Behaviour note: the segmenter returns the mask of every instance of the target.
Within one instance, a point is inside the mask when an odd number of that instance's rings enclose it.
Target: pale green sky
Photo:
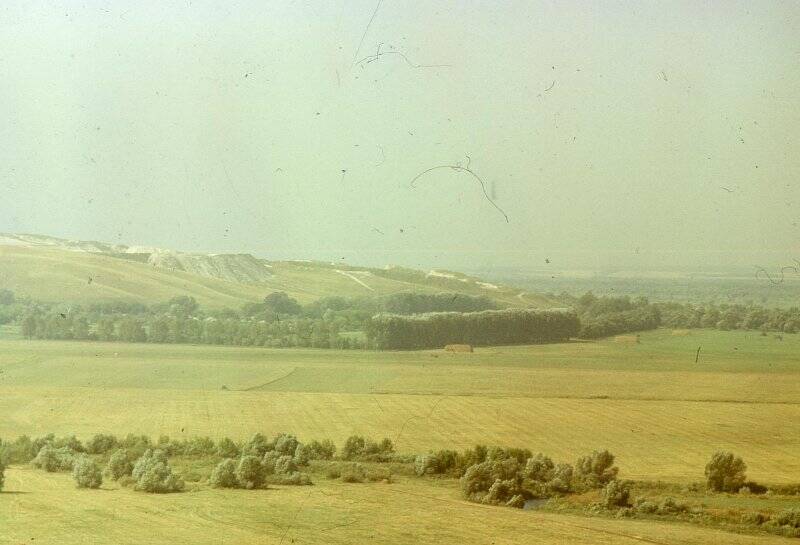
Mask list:
[[[540,265],[547,256],[558,266],[589,269],[618,266],[657,268],[789,264],[800,255],[800,6],[795,2],[611,2],[381,1],[315,2],[243,1],[213,2],[4,2],[0,11],[0,230],[217,252],[250,252],[269,258],[340,259],[355,263],[461,268],[492,265]],[[416,174],[434,166],[468,162],[472,170],[495,188],[496,203],[509,216],[508,224],[470,175],[440,168],[411,183]],[[379,45],[387,54],[370,63],[353,63],[376,52]]]

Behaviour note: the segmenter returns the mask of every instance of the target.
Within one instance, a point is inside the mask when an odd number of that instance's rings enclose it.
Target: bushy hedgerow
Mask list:
[[[168,457],[163,450],[150,450],[146,451],[142,457],[134,464],[132,475],[136,482],[136,489],[147,492],[154,493],[164,493],[179,492],[184,489],[185,483],[173,473],[168,461]]]
[[[72,474],[78,488],[87,488],[94,489],[99,488],[102,483],[102,474],[100,469],[95,461],[87,455],[81,455],[75,458]]]
[[[593,451],[590,455],[579,458],[576,462],[574,469],[574,479],[575,483],[578,488],[589,489],[602,488],[608,483],[616,478],[619,469],[613,465],[614,461],[614,456],[607,449],[602,451]]]
[[[153,449],[153,444],[151,440],[148,436],[142,435],[128,434],[120,443],[120,447],[126,449],[134,460],[143,456],[147,450]]]
[[[104,454],[116,448],[119,444],[119,440],[114,435],[102,434],[96,434],[85,444],[86,452],[90,454]]]
[[[514,459],[521,465],[525,464],[527,459],[531,457],[531,453],[529,449],[495,447],[489,448],[482,445],[478,445],[471,449],[467,449],[460,453],[453,450],[442,450],[418,456],[414,459],[415,471],[418,475],[431,474],[444,474],[456,477],[462,477],[468,467],[486,461],[509,459]]]
[[[279,433],[273,440],[271,444],[271,450],[274,450],[283,456],[286,455],[293,456],[300,443],[295,436],[289,434]]]
[[[262,457],[265,455],[268,450],[272,450],[268,439],[262,433],[255,433],[243,446],[241,450],[242,455]]]
[[[354,435],[347,438],[341,452],[342,459],[347,460],[351,460],[361,456],[364,452],[366,442],[363,437]]]
[[[682,514],[688,512],[690,508],[687,504],[676,501],[673,497],[668,496],[659,501],[652,500],[640,497],[635,500],[632,508],[634,512],[645,515],[661,515],[661,516]]]
[[[335,455],[337,449],[335,444],[327,439],[322,441],[312,440],[307,446],[309,457],[310,459],[319,460],[331,460]]]
[[[247,489],[254,489],[261,488],[264,483],[264,472],[261,460],[257,456],[251,455],[243,455],[239,461],[236,470],[236,477],[241,487]]]
[[[363,483],[366,479],[366,470],[360,463],[350,463],[349,464],[345,464],[339,468],[340,479],[344,482],[349,483]]]
[[[540,453],[527,459],[523,470],[524,486],[534,497],[543,498],[559,494],[571,492],[574,471],[570,464],[556,464],[548,457]]]
[[[390,439],[385,438],[379,442],[368,440],[363,437],[354,435],[347,438],[341,452],[342,459],[347,460],[355,460],[381,462],[391,461],[394,453],[394,445]]]
[[[215,488],[239,488],[239,482],[236,473],[237,465],[235,460],[231,458],[227,458],[218,464],[214,469],[209,479],[211,486]]]
[[[743,486],[746,481],[746,465],[742,459],[730,452],[720,451],[714,454],[708,463],[705,468],[705,472],[707,487],[710,490],[718,492],[736,492]]]
[[[118,480],[121,478],[132,474],[133,466],[129,452],[125,449],[117,449],[109,458],[105,471],[106,475],[114,480]]]
[[[629,506],[630,500],[630,493],[631,483],[627,481],[622,481],[614,479],[606,484],[602,491],[600,503],[605,509],[612,509],[625,507]]]
[[[241,450],[237,444],[229,438],[226,437],[219,440],[216,447],[216,454],[224,458],[237,458],[241,454]]]
[[[270,478],[270,482],[275,484],[282,485],[302,486],[313,484],[308,474],[301,472],[295,471],[287,474],[277,474],[271,477]]]
[[[215,454],[217,449],[217,446],[211,438],[206,436],[207,437],[194,437],[185,442],[182,453],[181,454],[188,456],[209,456]]]
[[[274,474],[285,475],[290,474],[297,471],[297,466],[294,461],[293,457],[288,455],[282,455],[275,461],[274,470]]]
[[[800,509],[796,508],[790,508],[771,516],[769,520],[765,524],[766,528],[771,532],[788,537],[800,537]]]
[[[50,472],[65,471],[71,471],[74,463],[76,452],[65,446],[58,448],[50,444],[45,444],[31,462],[34,467]]]
[[[489,460],[469,467],[460,481],[461,486],[464,497],[473,502],[497,505],[506,505],[516,507],[522,507],[526,493],[522,485],[523,480],[520,465],[514,458]]]

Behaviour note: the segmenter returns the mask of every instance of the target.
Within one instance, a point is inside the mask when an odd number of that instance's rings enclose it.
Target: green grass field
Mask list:
[[[613,341],[508,347],[480,348],[475,353],[331,351],[13,340],[10,333],[0,344],[0,437],[73,433],[84,439],[98,432],[164,434],[177,438],[205,435],[243,439],[255,432],[293,432],[303,440],[330,438],[340,445],[349,434],[392,438],[400,452],[413,453],[435,448],[463,448],[479,443],[526,447],[568,462],[595,448],[609,448],[617,457],[622,477],[683,483],[703,480],[703,465],[714,451],[729,448],[747,460],[749,478],[766,483],[800,482],[800,336],[775,337],[743,332],[694,331],[684,336],[661,330],[642,334],[640,344]],[[485,542],[490,532],[494,543],[770,543],[781,539],[740,536],[703,528],[663,523],[603,520],[484,507],[462,502],[455,485],[407,479],[393,484],[346,485],[322,482],[309,489],[290,488],[253,493],[257,503],[239,503],[248,492],[202,490],[168,497],[155,497],[126,490],[91,492],[75,490],[66,475],[53,476],[18,467],[9,470],[7,490],[21,493],[0,495],[1,543],[66,541],[53,536],[76,535],[75,542],[123,542],[135,535],[139,543],[198,542],[211,531],[219,543],[269,543],[294,538],[296,543],[337,543]],[[31,523],[36,512],[51,512],[52,526]],[[132,529],[158,525],[159,532],[143,535]],[[91,536],[78,530],[91,523]]]

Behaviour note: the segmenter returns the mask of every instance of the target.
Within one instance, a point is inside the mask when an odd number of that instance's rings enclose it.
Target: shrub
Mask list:
[[[72,474],[78,488],[87,488],[94,489],[99,488],[102,483],[102,475],[100,469],[94,460],[87,456],[83,455],[76,458],[75,460]]]
[[[31,461],[39,451],[34,449],[33,441],[27,436],[24,435],[19,437],[13,443],[4,443],[3,448],[3,461],[10,464],[17,463],[26,463]]]
[[[0,460],[0,491],[2,491],[4,486],[4,482],[5,476],[4,474],[5,470],[5,466],[2,460]]]
[[[526,479],[542,483],[546,483],[552,479],[554,474],[555,466],[552,460],[548,457],[540,453],[527,459],[523,474]]]
[[[759,512],[748,512],[743,514],[741,518],[741,523],[747,525],[753,525],[760,526],[766,522],[771,518]]]
[[[508,503],[514,496],[523,494],[522,483],[522,472],[518,463],[515,459],[510,459],[487,461],[469,467],[460,481],[463,495],[469,501],[499,505]]]
[[[279,454],[293,456],[300,443],[295,436],[281,433],[277,435],[273,442],[273,447]]]
[[[67,447],[56,448],[50,444],[45,444],[33,460],[32,465],[37,468],[42,469],[48,472],[65,471],[69,471],[73,468],[75,453]]]
[[[601,488],[616,478],[619,469],[613,466],[615,456],[605,449],[604,451],[593,451],[590,455],[579,458],[576,463],[574,469],[574,480],[581,486],[585,488]]]
[[[562,463],[557,465],[554,469],[552,479],[546,483],[546,491],[548,494],[553,493],[569,493],[572,489],[572,483],[574,472],[572,465]]]
[[[791,528],[800,528],[800,509],[796,508],[790,508],[782,511],[772,516],[770,521],[776,525]]]
[[[211,438],[207,437],[194,437],[184,444],[183,454],[189,456],[204,456],[211,455],[216,453],[216,446]]]
[[[188,441],[174,440],[165,434],[159,437],[155,447],[164,452],[169,456],[184,455],[188,447]]]
[[[636,512],[644,514],[651,514],[656,513],[658,509],[658,505],[644,498],[637,498],[634,504],[634,508]]]
[[[67,449],[75,453],[81,453],[86,451],[82,443],[73,435],[71,436],[63,437],[59,438],[53,442],[53,446],[58,449]]]
[[[660,515],[678,514],[687,512],[689,508],[686,504],[677,502],[674,498],[669,496],[662,499],[657,508],[657,513]]]
[[[224,458],[237,458],[241,454],[240,449],[236,443],[227,437],[226,437],[219,440],[216,447],[216,454]]]
[[[295,471],[289,474],[278,475],[270,481],[281,485],[295,485],[300,486],[313,484],[310,477],[305,473]]]
[[[414,470],[416,475],[421,476],[428,474],[438,473],[438,467],[436,463],[438,461],[433,453],[416,456],[414,463]]]
[[[327,439],[320,442],[315,440],[308,444],[307,447],[310,459],[325,460],[330,460],[334,457],[336,450],[335,444]]]
[[[253,455],[243,455],[239,461],[236,470],[236,477],[243,488],[251,489],[262,488],[264,481],[264,473],[261,461],[259,458]]]
[[[630,491],[630,483],[626,481],[620,481],[615,479],[609,482],[603,489],[601,497],[601,505],[607,509],[626,507],[629,505]]]
[[[342,450],[342,458],[346,460],[352,460],[364,454],[366,442],[364,438],[360,436],[350,436],[346,440]]]
[[[214,469],[209,479],[211,486],[215,488],[236,488],[240,485],[236,475],[236,463],[234,459],[228,458],[219,463]]]
[[[131,487],[136,485],[136,480],[130,475],[124,475],[118,480],[118,484],[123,487]]]
[[[481,501],[484,503],[494,505],[505,505],[511,507],[522,508],[524,504],[524,498],[521,493],[522,491],[518,481],[512,479],[506,480],[496,479]]]
[[[746,480],[746,465],[742,459],[729,452],[720,451],[715,453],[705,468],[706,483],[709,490],[720,492],[737,492],[744,484]]]
[[[110,457],[105,470],[105,473],[114,480],[118,480],[124,476],[132,474],[133,466],[130,460],[128,451],[124,449],[117,449]]]
[[[392,476],[390,468],[380,466],[376,466],[366,470],[366,480],[372,482],[383,482],[392,483]]]
[[[293,458],[293,462],[298,466],[304,466],[308,465],[311,456],[310,451],[308,447],[302,444],[298,444],[295,450]]]
[[[135,464],[132,472],[132,476],[136,481],[136,489],[147,492],[154,493],[163,493],[178,492],[183,490],[185,486],[184,482],[173,474],[171,467],[169,465],[167,456],[165,452],[157,449],[155,450],[149,449],[145,453]]]
[[[117,447],[119,442],[117,438],[113,435],[99,434],[95,434],[86,444],[86,452],[90,454],[103,454],[108,452]]]
[[[262,469],[265,475],[270,475],[276,473],[276,464],[278,460],[281,456],[275,451],[268,451],[264,456],[262,460]]]
[[[347,483],[363,483],[366,478],[366,472],[362,465],[358,463],[351,463],[343,466],[340,470],[341,480]]]
[[[120,447],[127,449],[132,459],[136,459],[144,455],[147,450],[152,449],[152,442],[150,438],[144,435],[140,435],[128,434],[120,443]]]
[[[748,494],[756,494],[758,495],[766,493],[768,489],[767,487],[757,483],[753,481],[746,481],[743,485],[738,492]]]
[[[242,448],[242,455],[255,456],[261,458],[265,455],[267,451],[272,450],[272,446],[265,436],[259,433],[255,433],[251,438]]]
[[[283,455],[278,458],[275,463],[274,472],[276,474],[283,475],[287,475],[292,473],[296,471],[297,467],[294,461],[292,456],[287,455]]]

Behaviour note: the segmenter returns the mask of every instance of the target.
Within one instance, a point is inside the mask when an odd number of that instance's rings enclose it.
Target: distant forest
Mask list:
[[[119,301],[81,306],[47,303],[17,297],[10,290],[0,290],[0,324],[16,324],[26,339],[48,339],[282,347],[301,347],[347,349],[405,349],[436,348],[452,343],[480,345],[524,344],[561,341],[571,338],[596,339],[620,334],[664,327],[685,329],[700,328],[728,330],[737,329],[792,333],[800,332],[800,308],[766,308],[758,305],[662,302],[654,303],[643,297],[615,296],[596,296],[589,292],[579,297],[563,294],[557,297],[564,305],[564,310],[502,309],[490,298],[454,293],[401,293],[378,297],[326,297],[304,306],[283,292],[269,293],[261,302],[244,304],[240,309],[203,310],[192,297],[181,296],[153,305]]]

